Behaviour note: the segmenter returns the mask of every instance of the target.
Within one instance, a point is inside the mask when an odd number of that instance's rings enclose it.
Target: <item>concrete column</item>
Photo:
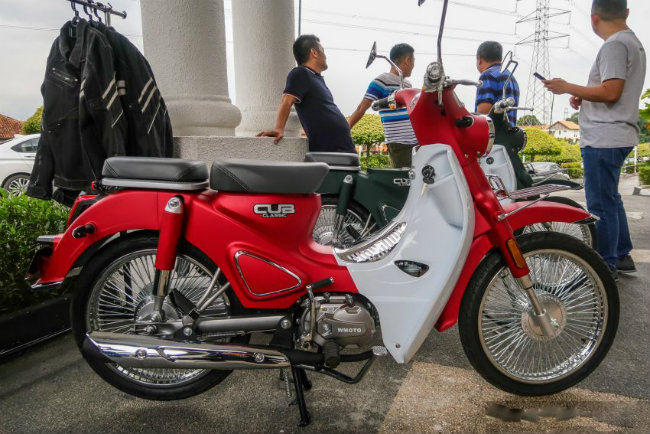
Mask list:
[[[278,104],[285,86],[287,73],[296,65],[292,51],[292,45],[295,39],[294,28],[294,0],[234,0],[232,4],[232,12],[236,81],[235,79],[237,104],[242,113],[242,121],[236,134],[247,136],[274,127]],[[293,110],[285,129],[285,136],[297,136],[302,128]]]
[[[153,69],[158,85],[168,107],[175,136],[208,135],[234,135],[235,129],[241,120],[241,114],[238,108],[233,105],[228,95],[224,14],[223,0],[194,0],[190,1],[168,0],[141,0],[142,22],[145,53]]]

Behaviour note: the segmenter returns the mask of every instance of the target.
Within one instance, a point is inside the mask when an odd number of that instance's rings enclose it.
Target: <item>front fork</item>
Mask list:
[[[346,214],[347,214],[349,203],[352,196],[354,184],[354,178],[350,175],[346,175],[341,185],[337,203],[335,224],[333,230],[333,241],[337,242],[344,224]]]
[[[499,222],[495,222],[496,226],[497,238],[506,239],[505,243],[500,241],[499,245],[510,270],[518,285],[526,294],[531,304],[533,312],[532,320],[544,335],[550,337],[555,336],[555,328],[553,325],[552,319],[547,311],[540,302],[534,289],[534,283],[530,276],[530,270],[515,238],[511,227],[507,220]]]
[[[181,196],[174,196],[167,202],[162,216],[156,255],[154,282],[153,287],[154,307],[153,314],[151,319],[156,322],[165,320],[162,307],[166,296],[169,294],[169,286],[172,272],[175,265],[178,244],[181,236],[184,217],[184,210],[183,201]]]
[[[531,304],[533,312],[532,319],[543,334],[550,337],[555,335],[555,328],[552,323],[552,319],[540,302],[534,289],[534,284],[530,276],[530,271],[508,220],[502,217],[504,211],[494,193],[477,160],[470,162],[466,170],[466,179],[471,183],[475,194],[475,203],[481,212],[491,223],[492,230],[490,237],[492,242],[499,247],[514,278],[519,286],[526,294]]]

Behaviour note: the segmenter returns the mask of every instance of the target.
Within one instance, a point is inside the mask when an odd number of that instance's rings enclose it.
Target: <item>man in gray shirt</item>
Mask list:
[[[618,272],[636,272],[636,267],[630,255],[632,246],[625,212],[618,188],[619,176],[625,158],[639,141],[638,108],[646,70],[646,56],[642,44],[625,22],[629,14],[626,0],[593,0],[591,20],[593,30],[604,41],[590,72],[587,86],[576,85],[557,78],[544,81],[546,88],[556,94],[571,94],[570,104],[575,109],[580,108],[579,118],[581,138],[580,143],[585,174],[585,192],[589,211],[600,218],[597,228],[598,251],[611,268],[615,277]]]

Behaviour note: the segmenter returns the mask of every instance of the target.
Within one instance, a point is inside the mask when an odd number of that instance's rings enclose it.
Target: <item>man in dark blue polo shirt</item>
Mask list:
[[[258,133],[258,137],[264,136],[275,137],[274,143],[277,144],[284,136],[284,130],[291,108],[295,104],[298,116],[307,136],[309,145],[309,152],[343,152],[352,153],[356,152],[351,136],[349,125],[339,108],[334,104],[333,97],[322,76],[321,72],[327,69],[326,56],[318,38],[313,35],[302,35],[294,42],[293,49],[294,56],[299,66],[290,71],[288,75],[285,89],[279,106],[274,129]]]
[[[477,50],[477,68],[481,74],[479,79],[483,82],[481,87],[477,89],[476,100],[476,111],[479,113],[488,114],[495,103],[502,99],[504,85],[510,75],[509,71],[501,72],[502,49],[502,45],[495,41],[487,41],[480,44]],[[513,76],[506,89],[506,98],[511,97],[515,99],[515,105],[518,106],[519,100],[519,87],[516,80]],[[517,115],[517,111],[509,111],[508,117],[512,126],[516,126]]]

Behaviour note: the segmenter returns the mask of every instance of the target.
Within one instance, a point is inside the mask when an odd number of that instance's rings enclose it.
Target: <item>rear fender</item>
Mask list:
[[[39,277],[34,285],[41,285],[62,282],[76,264],[85,262],[92,253],[107,240],[117,234],[124,232],[138,230],[158,230],[161,213],[167,200],[178,193],[170,192],[126,191],[113,194],[96,203],[79,216],[65,232],[54,237],[52,244],[52,250],[50,255],[38,257],[38,271]],[[85,225],[94,225],[94,232],[76,239],[72,234],[75,229]]]
[[[474,273],[482,261],[494,247],[488,236],[487,232],[483,233],[479,226],[487,223],[477,218],[477,229],[469,254],[457,283],[448,301],[435,326],[437,330],[441,332],[455,325],[458,318],[460,306],[464,293]],[[553,221],[570,223],[587,220],[592,217],[589,213],[579,208],[557,203],[547,202],[538,202],[523,209],[523,207],[530,202],[518,202],[504,206],[504,211],[508,213],[521,208],[518,212],[507,218],[514,232],[530,224]]]

